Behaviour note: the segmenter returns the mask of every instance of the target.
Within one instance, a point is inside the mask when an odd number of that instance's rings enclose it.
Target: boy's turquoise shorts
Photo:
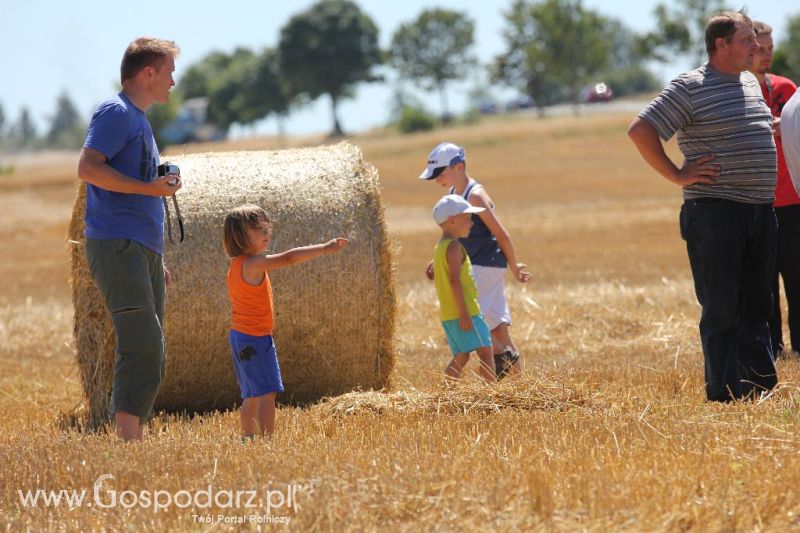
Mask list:
[[[443,327],[453,356],[463,353],[467,353],[476,350],[481,347],[492,346],[491,335],[487,324],[481,315],[476,315],[471,317],[473,325],[472,329],[465,331],[460,328],[458,319],[441,322]]]

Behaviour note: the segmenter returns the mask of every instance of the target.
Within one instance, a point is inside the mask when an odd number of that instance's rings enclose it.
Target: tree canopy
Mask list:
[[[50,147],[64,148],[79,148],[82,144],[84,140],[86,132],[86,126],[71,99],[66,92],[62,92],[59,96],[56,102],[56,110],[51,119],[50,128],[45,139]]]
[[[177,87],[183,99],[208,96],[213,92],[224,77],[232,58],[236,53],[235,51],[233,55],[218,51],[210,53],[197,62],[191,65],[181,76]],[[240,53],[247,53],[247,49],[239,48]]]
[[[505,14],[506,26],[504,33],[507,50],[496,58],[493,68],[493,78],[518,88],[533,97],[540,107],[558,98],[558,93],[564,90],[572,102],[578,103],[581,88],[607,67],[612,49],[605,31],[607,19],[592,10],[584,8],[580,0],[547,0],[540,2],[525,0],[516,0]]]
[[[337,113],[338,104],[341,99],[352,95],[355,85],[361,82],[370,82],[379,80],[372,72],[373,67],[381,63],[381,52],[378,45],[378,30],[375,24],[354,2],[347,0],[322,0],[291,18],[281,31],[279,49],[281,71],[288,83],[290,94],[294,96],[306,96],[312,100],[326,93],[330,97],[333,120],[333,135],[341,135],[343,131]]]
[[[673,61],[675,55],[684,55],[690,57],[698,66],[707,60],[707,53],[705,47],[705,28],[710,17],[715,13],[725,9],[724,0],[676,0],[668,4],[659,3],[655,8],[653,13],[656,19],[656,30],[643,36],[640,43],[643,54],[663,62]]]
[[[147,115],[156,143],[159,148],[163,148],[167,143],[162,134],[162,130],[175,119],[182,102],[179,91],[173,91],[168,102],[155,104],[148,110]]]
[[[271,114],[283,117],[287,115],[293,102],[280,70],[280,62],[277,50],[270,48],[266,48],[252,61],[250,66],[242,75],[239,80],[241,88],[230,104],[237,110],[238,120],[241,124],[250,124]]]
[[[37,134],[37,130],[29,111],[28,107],[23,107],[20,111],[19,117],[12,129],[12,136],[20,146],[29,146],[36,140]]]
[[[441,111],[443,116],[449,116],[449,108],[446,96],[445,87],[447,82],[464,78],[475,63],[475,59],[469,54],[474,42],[474,23],[465,13],[442,9],[430,9],[422,12],[416,20],[401,25],[393,36],[389,51],[390,63],[402,77],[419,82],[424,89],[438,89],[441,101]]]
[[[656,90],[661,87],[661,83],[656,77],[646,66],[648,58],[642,49],[639,42],[641,37],[617,19],[610,18],[605,21],[605,33],[610,36],[611,53],[608,66],[601,77],[612,89],[615,96],[621,96],[629,94]]]
[[[775,43],[775,52],[772,70],[777,74],[788,77],[796,82],[800,82],[800,14],[796,14],[787,20],[786,29],[786,37],[778,43]]]
[[[240,106],[235,104],[243,89],[250,72],[256,69],[257,57],[253,51],[248,48],[239,47],[231,55],[226,57],[224,68],[210,84],[210,91],[206,94],[210,97],[207,113],[210,122],[227,132],[232,124],[245,122],[241,115],[242,110]]]
[[[251,124],[271,114],[286,116],[293,101],[280,71],[280,63],[276,49],[265,48],[261,53],[256,53],[247,47],[239,47],[229,54],[222,52],[213,52],[191,66],[178,82],[178,97],[185,100],[197,97],[208,97],[207,120],[225,132],[235,123],[242,125]]]

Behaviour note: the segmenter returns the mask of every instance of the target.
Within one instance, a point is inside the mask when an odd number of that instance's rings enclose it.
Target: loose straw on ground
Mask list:
[[[326,417],[335,417],[366,413],[382,414],[387,413],[420,413],[447,414],[492,413],[507,409],[563,412],[572,409],[586,409],[592,405],[592,397],[580,391],[561,385],[527,376],[489,386],[481,383],[464,382],[446,386],[431,392],[425,392],[413,389],[388,393],[372,391],[353,392],[326,399],[313,408]]]

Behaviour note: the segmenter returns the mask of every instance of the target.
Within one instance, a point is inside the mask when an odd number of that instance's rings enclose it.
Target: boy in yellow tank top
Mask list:
[[[442,230],[442,237],[435,247],[433,265],[436,290],[440,305],[440,317],[453,357],[444,372],[448,379],[459,379],[472,351],[476,351],[480,360],[479,374],[488,383],[496,381],[490,330],[482,316],[478,301],[478,294],[469,258],[458,239],[468,236],[472,223],[471,214],[483,212],[484,208],[473,206],[459,195],[447,195],[438,201],[433,210],[433,217]]]

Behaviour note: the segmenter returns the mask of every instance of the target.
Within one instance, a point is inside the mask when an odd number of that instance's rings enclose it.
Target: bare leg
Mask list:
[[[469,353],[462,353],[454,355],[444,372],[447,380],[458,380],[462,373],[464,367],[467,363],[469,359]]]
[[[498,334],[498,330],[506,323],[503,323],[490,332],[493,346],[493,350],[495,355],[499,355],[503,353],[508,348],[506,344],[502,338]]]
[[[143,436],[143,430],[140,417],[126,412],[116,412],[115,414],[116,432],[117,436],[127,441],[136,440],[142,440]]]
[[[479,375],[488,383],[494,383],[496,379],[493,350],[492,346],[485,346],[478,349],[477,351],[480,362],[479,367]]]
[[[245,398],[242,402],[240,413],[241,427],[241,434],[243,438],[246,438],[256,434],[259,429],[256,417],[258,405],[258,398]]]
[[[510,327],[508,323],[502,322],[491,331],[492,339],[495,351],[495,353],[501,353],[506,350],[510,349],[516,352],[517,348],[510,334]]]
[[[258,402],[257,417],[260,428],[260,432],[261,436],[269,436],[273,434],[275,425],[276,410],[275,409],[275,399],[276,393],[272,392],[257,398]]]
[[[493,346],[494,350],[494,354],[500,354],[507,350],[510,350],[515,353],[519,352],[510,334],[510,328],[509,324],[503,322],[491,331]],[[513,364],[512,368],[508,371],[508,375],[513,375],[521,372],[521,357]]]

